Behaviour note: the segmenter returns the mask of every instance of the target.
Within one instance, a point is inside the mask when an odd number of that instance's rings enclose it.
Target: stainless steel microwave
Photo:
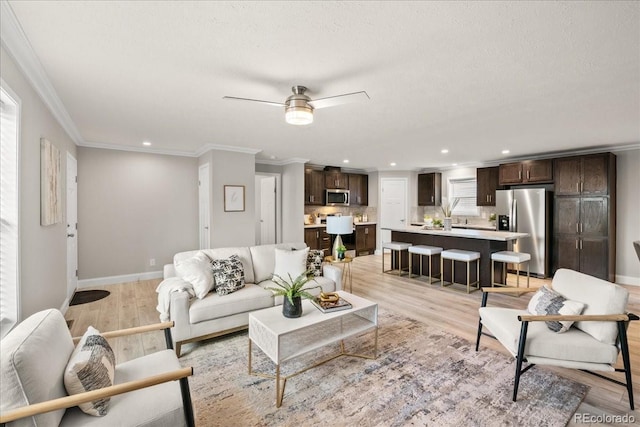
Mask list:
[[[349,206],[350,200],[350,191],[341,189],[326,189],[326,201],[325,206]]]

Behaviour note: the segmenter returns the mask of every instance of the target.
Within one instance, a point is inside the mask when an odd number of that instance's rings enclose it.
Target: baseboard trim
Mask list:
[[[145,280],[161,278],[163,277],[163,271],[152,271],[150,272],[136,273],[132,274],[113,276],[79,280],[77,288],[80,289],[98,286],[102,286],[111,285],[129,282],[135,282],[141,280]]]
[[[68,296],[63,303],[60,309],[60,311],[64,314],[62,315],[66,314],[67,310],[69,309],[70,299]]]
[[[631,276],[628,276],[616,275],[615,282],[618,284],[637,286],[640,286],[640,278]]]

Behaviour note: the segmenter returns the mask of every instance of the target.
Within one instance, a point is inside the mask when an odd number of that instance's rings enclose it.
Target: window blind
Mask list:
[[[19,223],[18,155],[18,139],[19,105],[4,88],[0,86],[0,247],[0,336],[4,337],[17,322],[19,314],[19,269],[19,247],[18,243]],[[5,86],[3,81],[1,86]]]
[[[450,201],[457,197],[459,200],[458,204],[452,213],[453,215],[466,216],[478,216],[478,209],[476,205],[476,197],[477,187],[475,178],[467,178],[463,179],[450,180]]]

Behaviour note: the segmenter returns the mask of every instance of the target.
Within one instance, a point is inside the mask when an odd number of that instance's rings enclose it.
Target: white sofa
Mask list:
[[[174,282],[173,291],[168,295],[159,295],[159,300],[164,297],[169,301],[169,317],[175,324],[172,335],[176,352],[179,357],[182,344],[206,339],[247,328],[249,312],[282,304],[282,297],[274,297],[273,292],[264,288],[276,286],[271,280],[275,265],[275,249],[299,250],[307,247],[305,243],[282,243],[284,244],[208,249],[202,251],[212,259],[223,259],[235,254],[239,257],[243,265],[245,277],[245,287],[228,295],[220,296],[214,291],[199,299],[191,296],[188,291],[190,285],[183,281],[183,286],[175,286],[176,269],[175,265],[196,255],[198,250],[177,253],[174,257],[174,263],[164,265],[164,280],[171,279]],[[310,293],[318,295],[321,291],[332,292],[342,289],[342,271],[339,267],[328,264],[322,266],[323,276],[314,278],[318,283],[310,282],[308,286],[319,286],[323,289],[315,289]]]

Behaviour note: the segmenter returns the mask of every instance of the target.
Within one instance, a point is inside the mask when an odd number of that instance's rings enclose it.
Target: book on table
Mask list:
[[[310,301],[321,311],[324,313],[326,313],[343,310],[351,309],[352,305],[347,301],[341,297],[336,301],[323,301],[320,297],[316,297]]]

